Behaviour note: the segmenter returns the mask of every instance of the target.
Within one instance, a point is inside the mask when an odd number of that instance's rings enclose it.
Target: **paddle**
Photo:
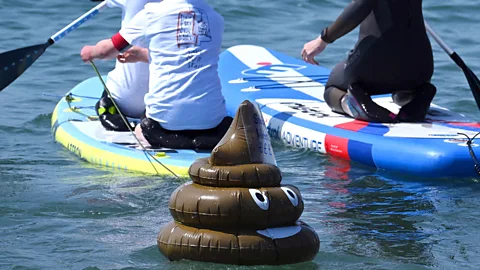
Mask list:
[[[27,69],[44,53],[47,48],[84,23],[99,13],[102,9],[106,7],[106,2],[102,2],[77,19],[49,38],[46,43],[21,48],[1,53],[0,56],[0,92],[4,89],[17,78]]]
[[[451,58],[462,70],[467,80],[474,97],[477,105],[480,110],[480,81],[470,68],[466,65],[460,56],[450,48],[446,44],[433,30],[425,20],[426,29],[438,44]]]

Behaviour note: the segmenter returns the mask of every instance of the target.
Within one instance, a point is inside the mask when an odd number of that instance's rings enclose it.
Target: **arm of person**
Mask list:
[[[117,7],[120,8],[124,8],[126,3],[126,0],[105,0],[107,4],[108,7],[111,8]]]
[[[111,8],[115,7],[124,8],[126,0],[90,0],[93,2],[101,2],[106,1],[107,5],[107,7]]]
[[[353,0],[344,10],[336,20],[333,24],[323,29],[321,36],[322,40],[327,43],[331,43],[352,31],[354,29],[369,15],[373,8],[373,6],[377,0]]]
[[[355,28],[369,15],[372,10],[372,7],[376,0],[353,0],[344,10],[332,25],[323,29],[322,33],[317,38],[306,43],[301,53],[303,59],[310,64],[318,65],[318,62],[313,58],[322,52],[326,48],[328,44],[343,36],[351,31]]]
[[[102,40],[93,46],[84,46],[81,51],[81,56],[82,60],[86,62],[91,61],[95,59],[106,59],[115,58],[118,54],[127,50],[131,47],[131,44],[135,43],[140,42],[144,39],[144,35],[146,26],[146,12],[147,11],[143,10],[138,13],[135,16],[129,23],[110,39],[106,39]]]
[[[142,62],[149,63],[149,51],[147,48],[143,48],[138,46],[134,46],[129,49],[123,53],[117,56],[117,60],[122,63],[129,63]]]
[[[83,61],[87,62],[91,61],[95,59],[108,59],[115,58],[120,52],[120,50],[116,48],[114,44],[114,40],[115,36],[110,39],[106,39],[99,41],[96,45],[92,46],[88,45],[83,47],[80,54]],[[121,46],[116,45],[119,47]]]

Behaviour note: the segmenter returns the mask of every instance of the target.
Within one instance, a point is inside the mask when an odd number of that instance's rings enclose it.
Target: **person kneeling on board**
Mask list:
[[[319,37],[305,44],[302,53],[302,57],[306,62],[319,65],[313,58],[322,52],[326,46],[348,33],[360,25],[359,39],[345,60],[336,65],[332,71],[326,86],[324,99],[334,112],[350,115],[356,119],[373,122],[415,122],[424,120],[437,89],[430,82],[433,72],[433,55],[431,45],[426,32],[422,10],[422,0],[401,1],[389,0],[354,0],[347,6],[343,12],[332,25],[323,29]],[[371,99],[371,95],[392,94],[393,101],[402,107],[397,116]]]
[[[227,116],[226,107],[217,70],[224,27],[223,17],[219,14],[203,0],[165,0],[158,3],[149,3],[135,17],[110,39],[102,40],[93,47],[83,47],[81,54],[83,61],[112,58],[124,52],[118,59],[123,62],[142,61],[149,62],[150,77],[149,90],[144,99],[146,106],[145,116],[137,127],[149,143],[154,147],[161,147],[183,149],[213,149],[229,128],[232,118]],[[130,46],[142,41],[148,44],[148,50],[134,47],[129,50]]]
[[[106,85],[112,97],[109,97],[108,92],[104,91],[100,99],[96,104],[96,111],[103,127],[108,130],[119,131],[128,131],[130,130],[115,107],[115,103],[123,115],[134,118],[139,118],[143,115],[145,110],[144,95],[148,92],[149,78],[148,63],[141,62],[135,63],[123,64],[117,61],[114,69],[108,73]],[[157,2],[160,0],[106,0],[107,6],[111,8],[117,7],[122,9],[122,18],[121,25],[126,25],[148,2]]]

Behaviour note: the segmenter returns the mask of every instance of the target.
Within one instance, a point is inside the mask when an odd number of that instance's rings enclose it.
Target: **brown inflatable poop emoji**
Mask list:
[[[249,101],[244,101],[240,106],[232,123],[225,135],[212,152],[209,159],[199,159],[191,165],[189,172],[193,182],[186,183],[175,190],[169,201],[169,209],[174,220],[163,227],[158,236],[157,243],[160,250],[170,260],[184,259],[242,265],[281,264],[295,263],[312,260],[318,252],[320,244],[318,236],[312,228],[298,219],[303,211],[304,204],[299,190],[293,186],[281,186],[281,173],[278,168],[267,131],[260,110]]]

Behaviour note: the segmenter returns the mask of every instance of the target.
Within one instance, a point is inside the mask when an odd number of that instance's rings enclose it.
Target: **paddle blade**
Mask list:
[[[462,70],[463,71],[469,85],[478,107],[480,110],[480,81],[478,78],[470,68],[465,64],[463,60],[458,54],[454,52],[450,57],[451,57],[454,61]]]
[[[465,70],[464,72],[469,85],[473,94],[478,107],[479,107],[480,110],[480,81],[470,68],[467,68],[466,72]]]
[[[50,46],[50,43],[46,43],[17,49],[1,53],[0,56],[0,92],[4,89],[11,83],[16,79],[38,59],[45,51],[48,46]]]

